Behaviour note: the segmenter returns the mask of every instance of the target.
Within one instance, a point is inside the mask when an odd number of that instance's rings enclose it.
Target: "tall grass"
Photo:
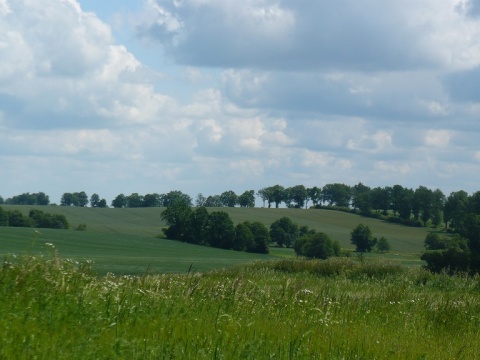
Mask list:
[[[0,275],[0,359],[9,359],[308,359],[476,359],[480,351],[480,279],[458,276],[432,275],[421,270],[404,269],[386,264],[363,263],[350,259],[321,262],[258,262],[247,266],[201,274],[197,273],[157,275],[96,277],[90,270],[90,263],[59,259],[53,251],[50,257],[8,257],[4,260]]]

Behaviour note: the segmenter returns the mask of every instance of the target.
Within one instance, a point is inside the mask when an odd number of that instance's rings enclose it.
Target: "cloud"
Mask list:
[[[448,147],[450,144],[450,140],[452,137],[452,133],[451,131],[443,130],[428,130],[425,137],[425,141],[426,145],[437,147]]]
[[[145,19],[137,28],[139,36],[160,42],[167,53],[173,56],[178,63],[203,66],[236,67],[306,71],[322,69],[347,69],[351,71],[410,70],[434,66],[445,67],[471,68],[479,63],[480,44],[475,40],[480,34],[480,26],[475,20],[466,18],[453,1],[411,0],[395,3],[376,0],[363,1],[345,0],[341,4],[327,1],[301,2],[290,0],[273,0],[230,2],[219,0],[198,1],[186,0],[180,3],[163,0],[148,0],[145,6]]]
[[[470,2],[422,0],[388,4],[380,1],[304,2],[281,0],[249,0],[242,2],[215,0],[146,1],[142,14],[124,14],[124,19],[137,19],[138,42],[132,36],[131,48],[115,39],[115,30],[91,12],[85,13],[76,0],[0,0],[0,154],[3,198],[27,191],[45,191],[56,201],[64,191],[93,191],[110,200],[119,193],[167,192],[176,188],[189,193],[215,194],[231,189],[239,193],[275,184],[321,186],[328,182],[363,183],[372,186],[401,185],[475,189],[480,166],[478,159],[478,117],[480,113],[477,81],[480,55],[476,3]],[[160,44],[165,54],[155,51],[151,44]]]
[[[32,0],[21,0],[13,2],[2,2],[2,9],[9,9],[1,14],[0,31],[0,85],[0,101],[5,116],[12,126],[21,128],[92,127],[99,127],[122,122],[150,122],[169,100],[165,97],[155,93],[152,84],[146,80],[155,76],[154,72],[146,68],[123,46],[115,44],[110,28],[93,14],[83,12],[76,1],[47,0],[40,3]]]

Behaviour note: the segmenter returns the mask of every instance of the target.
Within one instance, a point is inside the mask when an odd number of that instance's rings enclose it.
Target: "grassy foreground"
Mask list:
[[[19,258],[9,257],[4,261],[0,276],[0,358],[5,359],[234,359],[476,359],[480,353],[480,278],[452,277],[429,274],[420,269],[410,269],[388,263],[364,262],[343,258],[320,261],[281,260],[256,262],[245,266],[202,274],[194,273],[115,277],[111,275],[96,277],[89,271],[89,264],[58,259],[53,251],[49,257],[26,256]]]

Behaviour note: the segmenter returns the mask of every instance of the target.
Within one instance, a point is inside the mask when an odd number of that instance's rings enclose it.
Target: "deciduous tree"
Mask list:
[[[360,224],[352,230],[351,235],[351,243],[356,246],[356,252],[371,252],[372,248],[376,245],[376,239],[374,238],[370,229],[367,225]]]

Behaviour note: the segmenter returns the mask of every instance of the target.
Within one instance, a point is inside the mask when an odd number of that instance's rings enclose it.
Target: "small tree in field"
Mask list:
[[[359,224],[356,228],[352,230],[351,235],[351,243],[356,246],[356,252],[371,252],[372,248],[376,245],[376,239],[374,238],[370,229],[367,225]]]
[[[376,245],[377,249],[379,252],[383,252],[385,253],[390,251],[391,250],[391,246],[389,242],[386,238],[382,236],[378,241]]]

